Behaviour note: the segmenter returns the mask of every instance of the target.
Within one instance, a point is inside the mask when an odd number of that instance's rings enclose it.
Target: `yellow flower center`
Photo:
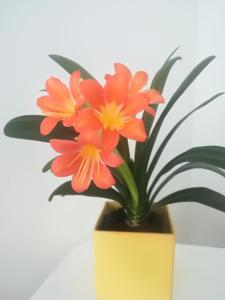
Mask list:
[[[74,99],[69,99],[68,100],[61,103],[61,105],[59,104],[54,105],[50,104],[47,103],[44,108],[43,110],[42,108],[43,113],[47,115],[48,116],[58,118],[63,120],[69,118],[73,116],[77,109],[77,105]]]
[[[82,159],[82,161],[78,172],[80,172],[83,170],[85,173],[91,165],[93,167],[95,162],[99,163],[100,159],[101,159],[100,155],[101,149],[99,149],[92,145],[88,144],[87,144],[83,146],[82,146],[79,152],[69,164],[67,164],[67,167],[69,167],[73,164],[80,158]]]
[[[115,130],[117,130],[122,129],[126,121],[126,118],[121,110],[121,109],[117,104],[113,102],[114,103],[109,103],[104,106],[102,106],[101,105],[100,110],[97,115],[98,118],[103,125],[104,129]]]
[[[67,101],[63,103],[64,109],[64,113],[66,118],[69,117],[70,117],[75,113],[77,109],[77,105],[76,101],[72,98],[69,98],[68,101]]]
[[[80,155],[81,157],[85,157],[86,159],[90,159],[96,161],[98,161],[100,158],[100,149],[99,149],[92,145],[88,144],[86,145],[85,145],[81,148]]]
[[[80,157],[82,158],[82,160],[79,168],[77,172],[77,180],[81,182],[83,182],[89,173],[89,176],[92,176],[95,164],[96,166],[96,163],[99,171],[100,153],[101,150],[96,148],[95,146],[88,144],[82,147],[79,154],[76,159]]]

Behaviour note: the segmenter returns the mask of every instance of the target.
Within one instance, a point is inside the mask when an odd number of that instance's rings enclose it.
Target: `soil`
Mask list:
[[[152,212],[146,222],[138,226],[134,227],[130,226],[126,221],[126,216],[123,210],[124,209],[119,208],[104,215],[99,224],[97,230],[110,231],[115,231],[136,232],[144,232],[165,233],[170,233],[171,231],[167,224],[168,224],[168,218],[164,216],[162,218],[162,214],[158,211],[157,210]]]

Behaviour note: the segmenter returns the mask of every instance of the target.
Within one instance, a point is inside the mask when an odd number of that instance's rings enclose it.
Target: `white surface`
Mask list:
[[[201,95],[196,101],[202,101],[213,93],[224,89],[225,68],[224,63],[224,27],[225,17],[224,0],[188,0],[155,0],[63,0],[0,0],[0,62],[1,94],[0,127],[2,128],[8,120],[18,115],[39,113],[35,101],[46,79],[52,75],[67,80],[67,74],[46,56],[50,53],[60,54],[71,58],[83,65],[100,80],[106,71],[111,72],[114,61],[121,61],[130,66],[132,70],[143,69],[148,71],[151,78],[167,56],[176,46],[181,46],[179,53],[185,58],[175,66],[167,83],[164,95],[168,99],[180,82],[198,61],[211,54],[217,54],[218,58],[185,94],[177,107],[171,112],[163,129],[161,137],[166,133],[169,127],[191,107],[196,92]],[[56,154],[47,145],[35,142],[7,139],[0,131],[0,160],[1,174],[0,187],[1,193],[0,212],[0,299],[9,300],[27,300],[82,235],[88,233],[93,227],[102,205],[102,200],[83,197],[69,198],[57,198],[50,205],[46,199],[53,189],[65,181],[48,174],[42,175],[41,167]],[[225,246],[225,219],[223,214],[207,208],[189,204],[172,206],[178,242],[195,243]],[[210,110],[206,109],[189,120],[180,128],[167,148],[167,153],[162,157],[159,166],[174,156],[175,151],[180,152],[194,145],[212,141],[224,143],[224,99]],[[190,175],[185,174],[176,179],[164,190],[163,195],[190,184]],[[198,178],[225,192],[224,180],[214,177],[204,174]],[[208,127],[208,113],[215,122]],[[194,140],[193,133],[197,128],[199,133]],[[202,118],[206,118],[207,123],[201,124]],[[197,121],[193,129],[194,117]],[[197,92],[193,87],[199,87]]]
[[[185,245],[177,245],[176,249],[174,279],[174,293],[173,300],[213,300],[211,299],[221,300],[225,300],[225,287],[224,283],[225,273],[225,249]],[[73,249],[70,253],[49,276],[46,280],[29,300],[47,300],[51,299],[58,300],[95,300],[95,295],[94,290],[92,245],[91,241],[86,241]]]

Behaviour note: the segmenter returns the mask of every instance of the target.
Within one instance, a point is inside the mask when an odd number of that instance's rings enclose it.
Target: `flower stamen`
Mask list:
[[[105,129],[114,130],[118,130],[122,129],[127,121],[127,118],[123,113],[121,109],[121,106],[119,106],[114,102],[110,103],[108,103],[105,105],[100,107],[100,111],[96,112],[96,114],[98,118],[103,125],[104,130]]]

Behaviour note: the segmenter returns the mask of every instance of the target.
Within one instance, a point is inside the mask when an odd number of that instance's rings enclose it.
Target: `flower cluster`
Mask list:
[[[112,75],[106,74],[104,87],[94,79],[81,79],[79,71],[75,71],[70,77],[69,88],[58,79],[52,77],[46,81],[46,90],[48,95],[42,96],[37,100],[37,104],[46,116],[42,121],[40,129],[42,135],[47,135],[54,129],[58,122],[62,122],[64,127],[74,127],[74,136],[79,135],[73,140],[63,140],[51,139],[50,143],[54,150],[61,154],[53,161],[51,168],[52,172],[57,176],[72,176],[72,187],[77,192],[84,192],[89,186],[92,180],[96,186],[105,190],[116,183],[110,171],[109,166],[114,168],[123,164],[123,159],[116,149],[119,142],[120,136],[137,141],[142,142],[147,139],[143,121],[135,116],[144,110],[148,112],[151,116],[155,116],[155,110],[149,105],[161,103],[164,101],[160,93],[152,89],[144,89],[148,80],[147,72],[139,71],[133,75],[125,65],[117,63],[115,66],[115,73]]]

